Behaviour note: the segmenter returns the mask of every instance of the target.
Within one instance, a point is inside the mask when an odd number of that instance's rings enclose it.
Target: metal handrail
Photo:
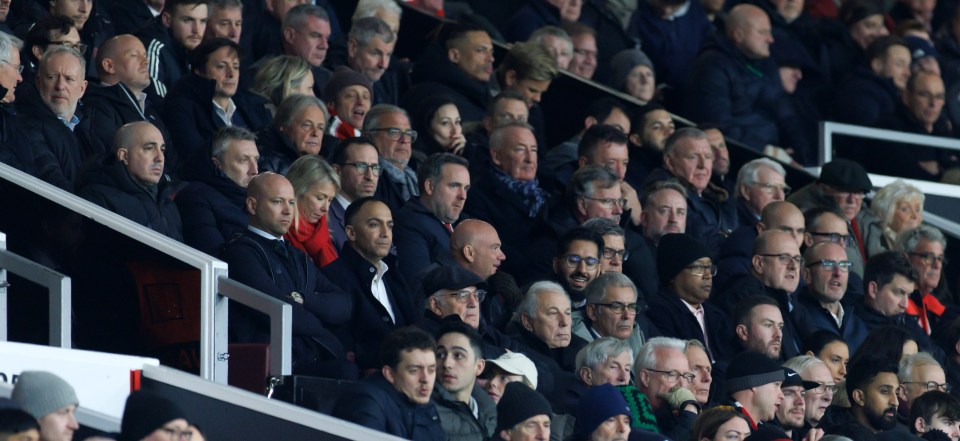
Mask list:
[[[270,375],[275,376],[285,376],[291,374],[292,357],[292,306],[286,303],[243,284],[225,277],[219,277],[218,294],[268,315],[270,319]]]
[[[917,134],[898,131],[874,128],[827,121],[820,121],[820,164],[825,164],[833,160],[833,135],[844,135],[870,139],[899,142],[960,151],[960,140],[943,137]]]
[[[71,308],[72,302],[70,277],[6,250],[6,242],[4,234],[0,244],[0,302],[0,341],[7,341],[8,312],[7,307],[7,271],[11,272],[32,282],[48,288],[49,293],[49,345],[70,349],[72,340],[71,331]]]

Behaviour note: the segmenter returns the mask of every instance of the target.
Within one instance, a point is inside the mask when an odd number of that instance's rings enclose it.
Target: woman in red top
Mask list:
[[[289,169],[287,177],[293,186],[296,194],[298,211],[295,226],[284,236],[291,244],[307,253],[319,268],[335,261],[338,255],[331,238],[327,222],[327,212],[340,187],[339,176],[325,160],[316,155],[305,155],[296,160]]]

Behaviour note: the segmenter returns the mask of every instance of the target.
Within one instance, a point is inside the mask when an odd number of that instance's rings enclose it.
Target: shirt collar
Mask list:
[[[270,240],[283,240],[282,236],[278,237],[271,234],[265,231],[250,225],[247,226],[248,230],[257,235]]]

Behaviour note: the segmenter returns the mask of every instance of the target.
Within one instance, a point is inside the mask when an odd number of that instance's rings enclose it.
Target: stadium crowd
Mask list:
[[[944,234],[923,222],[924,193],[901,179],[875,191],[867,171],[918,179],[960,183],[957,156],[893,142],[841,144],[842,157],[824,165],[816,181],[794,191],[786,184],[788,171],[816,163],[817,124],[825,119],[936,136],[955,136],[960,108],[960,9],[951,1],[799,0],[540,0],[488,2],[513,5],[495,21],[473,12],[467,2],[359,0],[349,20],[340,22],[334,2],[294,0],[0,0],[0,161],[228,263],[231,278],[293,305],[293,374],[355,381],[337,399],[332,415],[380,431],[414,440],[844,440],[960,440],[960,310],[947,282]],[[20,410],[0,410],[0,439],[70,440],[78,426],[73,414],[78,403],[71,386],[47,372],[20,375],[13,397]],[[609,86],[646,104],[640,107],[607,95],[578,110],[574,137],[550,146],[556,126],[539,102],[561,71]],[[128,399],[119,440],[203,439],[176,404],[143,391]],[[414,60],[394,56],[403,14],[430,14],[447,20]],[[268,342],[269,325],[263,315],[231,303],[231,342]],[[765,156],[733,169],[725,136]],[[502,60],[495,60],[494,40],[512,43]],[[671,112],[689,117],[697,127],[676,127]]]

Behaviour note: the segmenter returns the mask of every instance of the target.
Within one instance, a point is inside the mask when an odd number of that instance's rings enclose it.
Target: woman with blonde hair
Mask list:
[[[863,237],[865,250],[868,258],[879,253],[896,249],[896,238],[902,232],[916,228],[923,222],[923,205],[926,197],[918,188],[901,180],[897,180],[880,189],[873,198],[870,209],[876,218],[865,224]]]
[[[268,59],[257,71],[255,78],[255,84],[250,90],[270,100],[269,108],[271,115],[275,114],[277,108],[284,99],[294,94],[301,94],[315,96],[313,89],[315,81],[313,74],[308,63],[299,57],[283,55]]]
[[[284,237],[294,246],[306,252],[318,267],[322,267],[336,260],[338,253],[332,241],[327,221],[327,212],[340,187],[340,177],[325,160],[316,155],[305,155],[294,161],[286,176],[293,186],[297,202],[297,214],[294,226]]]

